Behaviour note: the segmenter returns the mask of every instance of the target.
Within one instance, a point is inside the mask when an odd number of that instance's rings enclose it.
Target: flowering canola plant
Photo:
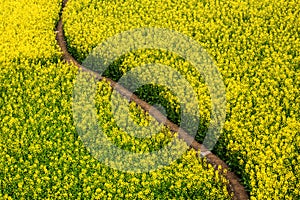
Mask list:
[[[58,20],[61,4],[60,0],[49,0],[36,1],[32,0],[28,1],[13,0],[2,0],[0,6],[0,22],[1,20],[0,31],[1,36],[0,41],[0,62],[7,61],[14,61],[18,62],[24,60],[28,60],[37,61],[35,60],[45,61],[50,59],[57,60],[61,54],[55,39],[55,31],[54,27]]]
[[[203,160],[197,158],[195,151],[188,151],[179,159],[162,169],[146,173],[126,173],[115,170],[98,161],[87,150],[79,138],[74,125],[72,111],[72,89],[77,72],[75,67],[60,62],[56,63],[36,64],[25,62],[21,64],[12,63],[1,65],[1,97],[0,149],[0,195],[1,199],[41,198],[58,199],[80,199],[125,198],[154,199],[167,197],[176,199],[180,198],[203,199],[228,199],[230,195],[227,190],[228,181]],[[124,149],[137,152],[152,151],[166,144],[171,136],[170,130],[164,129],[151,140],[138,141],[120,130],[116,125],[109,110],[111,88],[107,82],[98,82],[98,92],[95,99],[97,109],[99,113],[99,124],[103,129],[105,133],[115,144]],[[133,103],[131,107],[133,116],[137,117],[136,123],[141,125],[146,124],[150,116],[144,113]],[[180,149],[185,143],[178,139],[177,145]]]
[[[0,193],[0,199],[160,199],[166,198],[179,199],[228,199],[232,196],[227,189],[228,181],[203,159],[198,158],[195,151],[188,151],[170,165],[156,171],[145,173],[127,173],[118,171],[108,167],[94,158],[83,144],[75,128],[72,110],[72,95],[75,79],[78,74],[78,68],[60,61],[60,53],[56,44],[54,32],[61,6],[61,2],[57,0],[46,1],[27,0],[29,1],[16,0],[14,1],[4,1],[1,5],[0,20],[4,37],[1,38],[0,79]],[[118,128],[110,111],[110,97],[112,89],[107,82],[103,81],[97,83],[97,93],[95,99],[99,124],[113,143],[124,149],[138,153],[156,150],[167,144],[173,136],[168,128],[164,127],[150,139],[144,139],[134,138]],[[146,126],[151,119],[150,115],[142,111],[135,103],[130,103],[130,114],[137,124]],[[181,140],[176,139],[176,148],[181,148],[187,145]]]
[[[298,0],[284,1],[257,0],[249,1],[228,1],[166,0],[162,1],[152,0],[117,0],[113,1],[79,0],[74,0],[69,2],[63,15],[65,31],[69,49],[80,62],[99,44],[106,39],[124,31],[136,28],[149,27],[168,28],[187,35],[199,42],[213,58],[222,75],[226,88],[227,109],[225,126],[217,145],[214,151],[225,160],[233,170],[239,174],[250,193],[251,199],[300,199],[300,168],[298,164],[300,160],[300,91],[299,87],[300,83],[300,37],[299,33],[300,15],[300,4]],[[173,54],[155,50],[141,50],[124,56],[112,66],[112,70],[107,75],[116,80],[130,69],[144,63],[156,61],[173,67],[182,73],[193,86],[200,99],[201,127],[199,140],[204,137],[200,135],[207,125],[210,111],[209,99],[205,86],[197,74],[193,73],[191,65]],[[168,107],[167,112],[171,119],[181,121],[176,116],[180,109],[173,94],[166,89],[155,86],[147,86],[136,92],[140,97],[155,103],[160,103]]]

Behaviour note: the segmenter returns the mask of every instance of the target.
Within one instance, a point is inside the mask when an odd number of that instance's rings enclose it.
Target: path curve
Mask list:
[[[69,0],[63,0],[61,9],[60,16],[56,29],[56,39],[58,44],[61,49],[62,53],[62,59],[69,63],[71,63],[78,67],[80,70],[89,72],[96,76],[97,80],[101,80],[105,79],[109,83],[111,87],[117,91],[122,95],[134,102],[147,112],[159,122],[170,128],[171,132],[177,132],[180,138],[186,141],[192,141],[190,147],[196,150],[196,151],[200,150],[201,154],[200,156],[207,158],[208,163],[212,164],[217,171],[224,176],[230,182],[227,186],[229,193],[233,193],[233,200],[248,200],[249,196],[237,175],[230,171],[228,165],[222,160],[217,156],[210,151],[203,145],[199,143],[191,136],[186,132],[178,127],[178,126],[167,119],[164,116],[160,111],[156,109],[146,102],[142,100],[122,86],[116,82],[108,78],[102,76],[97,73],[86,68],[79,63],[68,51],[67,46],[64,35],[62,15],[64,9],[68,1]],[[222,166],[220,171],[219,166]],[[225,169],[227,172],[223,173]],[[151,108],[151,113],[149,112]]]

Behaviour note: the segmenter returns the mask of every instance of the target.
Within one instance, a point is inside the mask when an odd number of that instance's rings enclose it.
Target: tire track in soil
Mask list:
[[[116,82],[108,78],[102,76],[86,68],[78,63],[74,57],[68,52],[67,45],[64,35],[62,15],[64,9],[68,1],[69,0],[63,0],[59,20],[56,29],[56,39],[58,44],[61,49],[62,53],[62,59],[69,63],[73,64],[83,71],[92,73],[99,80],[104,80],[108,82],[112,88],[131,101],[133,101],[138,105],[146,112],[147,112],[159,122],[170,128],[171,132],[177,132],[180,138],[187,142],[191,144],[189,147],[197,151],[200,150],[201,152],[201,157],[206,157],[208,163],[212,164],[215,169],[229,181],[229,183],[227,186],[229,193],[233,193],[233,200],[249,200],[249,195],[242,184],[240,178],[234,173],[230,171],[228,165],[222,160],[217,156],[210,151],[203,145],[197,142],[193,137],[166,118],[160,111],[155,108],[151,108],[151,105],[144,101],[139,98],[131,92],[126,89]],[[217,169],[221,166],[221,170]],[[224,170],[227,171],[225,174]]]

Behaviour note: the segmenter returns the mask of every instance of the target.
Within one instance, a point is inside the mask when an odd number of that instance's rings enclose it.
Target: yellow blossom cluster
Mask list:
[[[239,174],[250,193],[251,199],[299,199],[300,168],[298,164],[300,160],[299,152],[300,104],[300,74],[299,70],[300,60],[300,34],[299,30],[300,20],[300,4],[298,0],[284,1],[259,0],[247,1],[238,0],[232,1],[163,0],[116,0],[112,1],[80,0],[74,0],[69,2],[63,15],[66,34],[69,49],[79,61],[83,61],[93,48],[106,39],[119,33],[136,28],[149,27],[166,28],[177,31],[191,37],[200,43],[213,58],[222,75],[226,90],[227,110],[224,130],[214,151],[224,159],[235,172]],[[107,73],[111,78],[118,77],[132,68],[145,62],[153,61],[153,57],[159,62],[173,67],[185,75],[187,79],[199,89],[199,99],[205,99],[200,103],[201,113],[206,114],[203,118],[205,122],[209,117],[210,107],[207,103],[207,95],[202,81],[196,81],[198,75],[190,73],[191,68],[182,61],[178,61],[175,56],[169,57],[155,58],[157,50],[151,51],[142,51],[127,55],[118,61],[113,68],[115,73]],[[159,102],[165,105],[171,105],[168,113],[178,113],[175,97],[163,88],[149,88],[138,93],[151,101],[160,97]]]
[[[61,7],[61,0],[44,0],[40,1],[32,0],[27,1],[13,0],[2,0],[0,6],[0,22],[1,20],[0,29],[0,62],[7,61],[16,61],[18,62],[24,60],[42,60],[44,63],[48,59],[58,59],[60,55],[59,49],[55,39],[55,26],[58,20],[59,14]]]

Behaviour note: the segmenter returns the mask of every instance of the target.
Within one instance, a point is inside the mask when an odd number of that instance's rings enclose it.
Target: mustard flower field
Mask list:
[[[63,60],[63,53],[58,44],[56,27],[61,16],[68,51],[81,64],[98,44],[111,37],[128,30],[151,27],[173,30],[190,37],[203,47],[212,58],[222,77],[226,92],[226,120],[212,152],[222,159],[240,179],[251,200],[270,199],[300,199],[300,14],[300,0],[287,1],[255,0],[248,1],[170,0],[72,0],[65,1],[57,0],[2,0],[0,5],[0,199],[234,199],[229,182],[206,158],[202,158],[165,125],[155,122],[160,131],[154,135],[137,138],[129,134],[117,125],[111,104],[112,86],[104,80],[97,82],[94,99],[98,125],[113,144],[126,151],[144,154],[161,149],[174,140],[174,149],[188,149],[177,159],[168,165],[152,171],[135,173],[117,170],[120,166],[126,168],[130,162],[118,162],[116,168],[108,166],[106,162],[101,162],[91,153],[79,134],[78,126],[87,132],[92,131],[84,128],[89,121],[89,114],[83,108],[80,123],[74,119],[74,90],[80,74],[76,66]],[[208,88],[202,76],[190,62],[174,52],[169,52],[158,49],[140,49],[128,53],[113,62],[103,75],[115,81],[120,80],[122,76],[139,66],[150,63],[162,64],[170,67],[181,74],[190,84],[198,99],[199,125],[194,139],[202,144],[211,119],[212,103]],[[175,124],[180,125],[182,108],[176,96],[169,88],[149,83],[133,91],[138,97],[152,105],[160,105],[165,108],[161,110]],[[130,116],[138,126],[147,127],[154,118],[134,102],[129,102]],[[101,155],[115,155],[108,145],[95,140],[92,145],[105,147],[106,151],[96,152]],[[153,77],[145,72],[143,79],[159,79],[163,77]],[[187,115],[192,115],[196,108],[187,106]],[[148,162],[135,164],[147,169]],[[172,74],[161,74],[168,79],[172,79]],[[93,93],[92,87],[83,94]],[[120,119],[126,121],[127,115]]]

